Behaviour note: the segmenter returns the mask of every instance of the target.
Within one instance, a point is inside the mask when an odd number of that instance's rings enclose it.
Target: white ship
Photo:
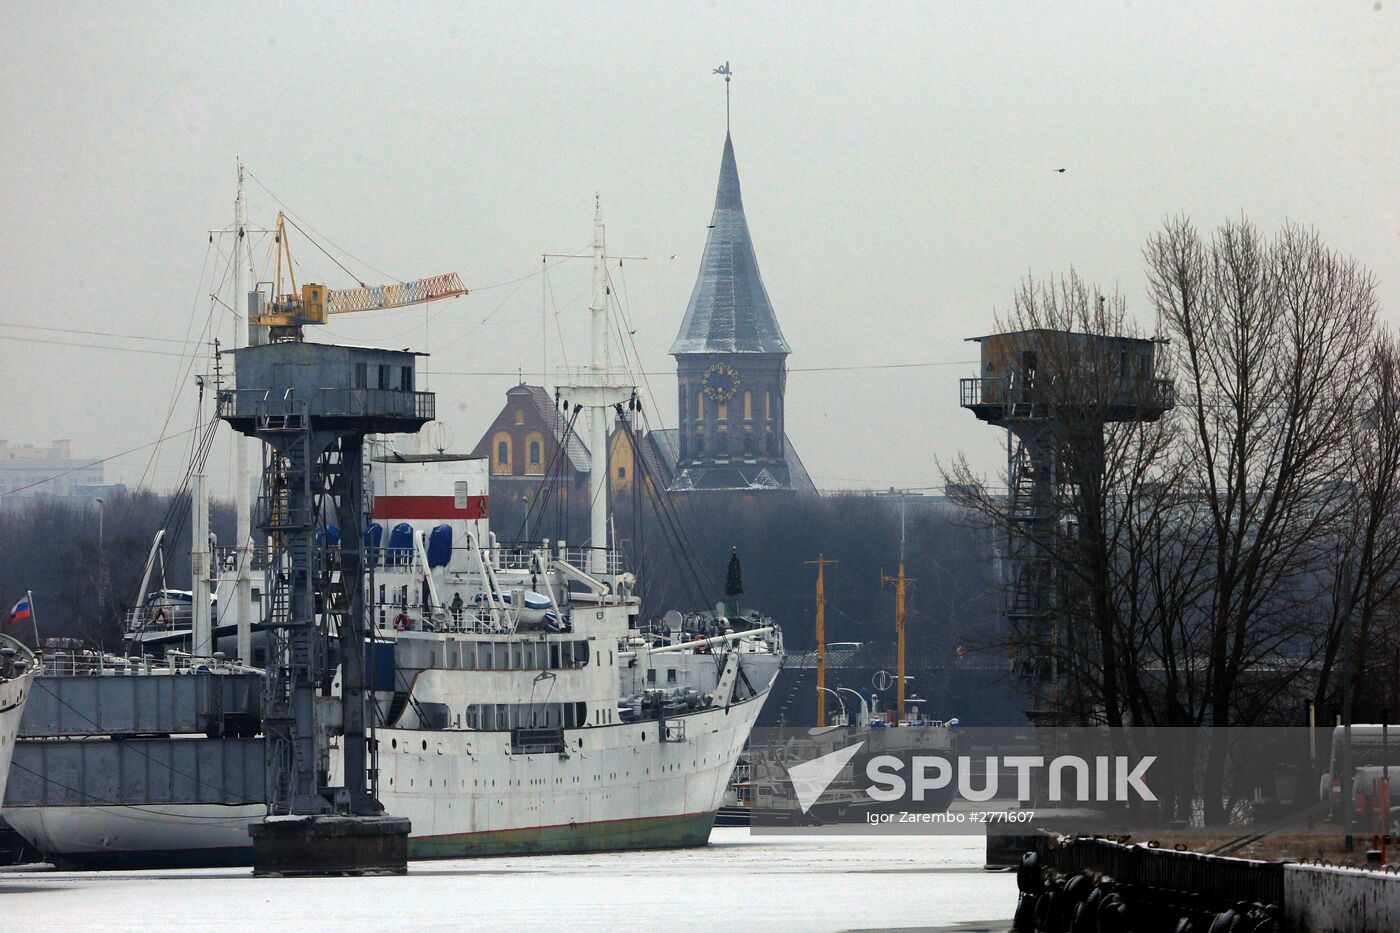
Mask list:
[[[4,793],[17,734],[25,706],[32,690],[35,672],[37,668],[35,655],[23,644],[6,635],[0,635],[0,801],[4,800]]]
[[[782,662],[782,636],[775,624],[755,614],[732,618],[720,610],[644,620],[632,577],[612,547],[573,547],[559,540],[504,547],[487,530],[488,477],[486,461],[452,454],[404,454],[381,450],[371,467],[372,521],[367,533],[372,641],[366,650],[374,729],[368,777],[387,813],[411,819],[411,859],[705,845],[738,760]],[[252,855],[248,826],[267,815],[265,805],[151,804],[139,806],[28,806],[7,813],[11,825],[46,855],[72,864],[249,863]],[[594,364],[562,395],[590,412],[590,448],[605,452],[611,412],[631,398],[631,389],[613,384],[606,358],[607,291],[603,269],[603,226],[595,221]],[[608,542],[605,456],[593,457],[591,541]],[[157,618],[134,618],[142,642],[184,638],[181,614],[168,608]],[[337,682],[324,696],[328,741],[322,766],[336,784],[341,766],[335,723],[339,705]],[[194,606],[219,587],[195,585]],[[338,530],[324,528],[332,549]]]

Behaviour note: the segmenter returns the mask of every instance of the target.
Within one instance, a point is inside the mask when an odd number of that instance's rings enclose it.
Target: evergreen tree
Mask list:
[[[739,598],[743,593],[742,571],[737,553],[736,545],[731,551],[731,556],[728,564],[724,591],[729,614],[736,616],[739,612]]]

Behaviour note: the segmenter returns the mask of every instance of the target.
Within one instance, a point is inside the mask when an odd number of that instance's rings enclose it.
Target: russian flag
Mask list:
[[[14,605],[8,617],[8,624],[12,624],[31,617],[31,613],[30,600],[27,595]]]

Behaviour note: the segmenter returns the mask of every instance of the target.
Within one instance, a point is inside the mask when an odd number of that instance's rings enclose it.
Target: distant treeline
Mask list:
[[[816,567],[807,563],[821,556],[836,562],[825,570],[827,641],[859,641],[878,648],[894,645],[894,588],[881,584],[881,575],[896,575],[900,559],[901,507],[898,498],[865,494],[800,497],[785,493],[706,493],[650,494],[640,491],[615,503],[614,536],[639,581],[645,616],[658,617],[671,609],[713,608],[724,596],[726,569],[732,549],[740,556],[744,589],[741,605],[770,615],[783,626],[789,651],[813,648]],[[993,550],[986,530],[975,527],[945,502],[910,497],[904,509],[905,574],[917,580],[909,591],[907,614],[908,651],[923,664],[940,664],[962,646],[971,648],[986,641],[988,627],[997,625],[1001,597]],[[529,516],[518,503],[492,500],[492,529],[502,541],[558,539],[581,545],[588,535],[587,518],[581,509]]]
[[[6,505],[0,512],[0,597],[4,614],[27,591],[31,591],[41,637],[71,636],[91,645],[119,648],[125,610],[136,603],[143,570],[157,530],[167,528],[162,548],[163,560],[158,560],[151,576],[155,587],[163,580],[172,589],[190,589],[190,532],[188,496],[130,491],[113,493],[102,505],[65,499],[41,499]],[[235,524],[232,504],[216,502],[211,506],[211,527],[220,543],[232,544]],[[28,622],[20,622],[9,633],[28,642],[33,636]]]
[[[861,494],[803,498],[781,493],[754,495],[706,493],[649,498],[641,510],[627,497],[617,504],[613,530],[630,569],[638,575],[644,615],[658,618],[667,611],[712,608],[723,599],[730,551],[739,553],[744,590],[740,605],[770,615],[783,626],[790,651],[813,648],[816,567],[806,563],[820,555],[835,562],[825,569],[827,641],[860,641],[888,654],[894,644],[894,591],[880,577],[898,573],[902,512],[898,499]],[[188,497],[142,492],[113,495],[105,504],[100,548],[98,506],[59,499],[35,501],[0,509],[0,596],[6,607],[32,589],[42,636],[76,637],[90,644],[118,648],[124,611],[136,603],[143,568],[158,528],[168,528],[151,585],[188,590],[190,537]],[[977,647],[998,617],[1000,596],[988,534],[960,520],[952,508],[913,498],[905,506],[905,574],[915,579],[908,599],[907,628],[910,662],[942,667],[960,646]],[[492,528],[503,541],[550,538],[584,543],[587,518],[581,514],[529,523],[504,500],[493,502]],[[234,519],[231,503],[215,502],[210,523],[219,542],[232,544]]]

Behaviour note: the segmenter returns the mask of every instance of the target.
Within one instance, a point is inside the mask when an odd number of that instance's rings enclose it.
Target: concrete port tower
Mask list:
[[[406,870],[409,819],[386,816],[377,796],[374,740],[366,702],[366,502],[364,450],[365,435],[415,433],[436,416],[434,394],[417,390],[416,353],[303,342],[304,327],[326,323],[328,315],[408,306],[466,294],[457,274],[446,274],[404,283],[334,290],[317,283],[297,284],[283,215],[276,226],[277,270],[271,293],[251,293],[249,321],[266,340],[233,351],[236,388],[219,390],[218,415],[236,430],[263,442],[263,470],[257,513],[265,539],[265,575],[260,622],[270,641],[263,707],[269,820],[253,826],[255,874],[287,874]],[[332,733],[339,737],[340,761],[332,761]]]
[[[1051,543],[1073,533],[1073,502],[1084,485],[1103,480],[1104,429],[1109,422],[1155,421],[1173,405],[1172,382],[1157,377],[1157,340],[1046,329],[1030,329],[969,338],[980,345],[980,376],[960,379],[960,404],[984,422],[1008,430],[1008,494],[1005,506],[1004,577],[1009,587],[1006,598],[1007,639],[1018,648],[1013,660],[1032,701],[1026,715],[1036,724],[1055,724],[1062,676],[1057,664],[1066,636],[1063,599],[1071,584],[1051,559]]]
[[[236,388],[219,392],[219,415],[236,430],[263,442],[263,476],[256,514],[267,543],[261,624],[270,637],[264,712],[269,817],[301,816],[315,819],[271,821],[253,826],[255,871],[276,872],[402,868],[406,860],[408,819],[385,817],[376,795],[371,736],[367,733],[366,670],[364,435],[414,433],[434,418],[434,394],[415,390],[415,353],[289,341],[234,350]],[[331,732],[340,735],[339,783],[332,785]],[[338,671],[339,698],[332,688]]]

